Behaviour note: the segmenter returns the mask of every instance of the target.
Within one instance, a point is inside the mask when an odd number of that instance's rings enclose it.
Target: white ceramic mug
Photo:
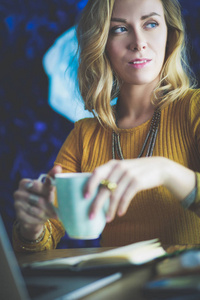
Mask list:
[[[56,212],[64,227],[67,233],[71,238],[76,239],[86,239],[84,240],[94,239],[98,238],[104,228],[106,224],[106,213],[109,203],[109,199],[107,199],[105,204],[95,217],[94,219],[90,220],[89,217],[89,213],[90,207],[98,191],[98,189],[95,193],[90,199],[85,199],[83,193],[84,187],[87,181],[91,175],[91,173],[59,173],[55,175],[55,179],[53,179],[47,174],[41,174],[38,180],[43,181],[47,176],[51,181],[52,185],[56,185],[57,200],[58,204],[58,208],[55,207]]]

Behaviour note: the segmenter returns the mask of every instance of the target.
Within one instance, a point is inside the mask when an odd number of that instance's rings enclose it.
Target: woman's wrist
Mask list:
[[[180,201],[184,199],[193,191],[196,186],[196,177],[195,172],[173,161],[167,159],[167,163],[165,165],[164,172],[166,173],[164,186]]]
[[[197,191],[197,187],[195,185],[195,187],[181,202],[182,207],[185,209],[189,209],[194,210],[195,208],[195,203]]]
[[[17,229],[19,236],[20,239],[27,242],[32,242],[36,241],[41,238],[42,234],[44,237],[45,231],[45,226],[42,224],[36,225],[38,226],[33,229],[28,229],[23,226],[21,225],[23,224],[18,223],[17,228]]]
[[[43,229],[40,235],[35,238],[34,240],[32,235],[31,237],[31,232],[27,238],[21,235],[20,230],[20,225],[17,220],[14,225],[14,230],[13,234],[15,249],[15,251],[35,252],[44,250],[48,248],[49,250],[49,243],[51,243],[52,233],[53,230],[52,227],[50,220],[47,219],[47,222],[43,225]]]

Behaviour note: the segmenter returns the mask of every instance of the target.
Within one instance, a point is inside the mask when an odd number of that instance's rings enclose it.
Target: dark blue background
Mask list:
[[[48,104],[48,80],[42,66],[42,59],[44,54],[53,43],[56,38],[76,23],[77,17],[87,0],[14,0],[1,0],[0,5],[0,116],[0,210],[8,232],[11,238],[12,226],[15,216],[13,205],[13,191],[17,188],[19,180],[24,177],[35,178],[42,172],[46,172],[50,169],[61,146],[73,126],[71,122],[51,109]],[[181,0],[182,7],[190,40],[191,63],[198,80],[200,77],[200,1]],[[80,242],[69,240],[66,235],[59,247],[85,247],[97,245],[97,241],[91,242]]]

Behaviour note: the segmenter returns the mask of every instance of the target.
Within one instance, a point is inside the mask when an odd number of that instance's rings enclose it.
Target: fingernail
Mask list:
[[[113,219],[109,216],[106,216],[106,221],[109,222]]]
[[[121,210],[118,211],[118,215],[119,217],[123,216],[124,212]]]
[[[92,220],[95,218],[95,214],[93,213],[92,212],[89,216],[89,219]]]
[[[89,199],[90,198],[90,194],[89,193],[85,193],[84,196],[85,199]]]
[[[26,183],[25,184],[25,188],[28,189],[32,187],[34,183],[32,182],[34,181],[30,181]]]

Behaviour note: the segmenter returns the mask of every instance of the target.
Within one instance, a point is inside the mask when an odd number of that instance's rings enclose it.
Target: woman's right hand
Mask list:
[[[25,239],[32,240],[36,240],[40,235],[42,233],[44,224],[48,218],[55,218],[57,217],[52,205],[54,201],[54,188],[51,184],[50,180],[47,178],[45,182],[43,183],[37,180],[23,179],[20,181],[18,190],[15,191],[14,196],[14,204],[16,212],[17,219],[19,223],[19,227],[20,233]],[[47,175],[51,176],[53,178],[56,173],[61,173],[63,169],[59,166],[54,166]]]

